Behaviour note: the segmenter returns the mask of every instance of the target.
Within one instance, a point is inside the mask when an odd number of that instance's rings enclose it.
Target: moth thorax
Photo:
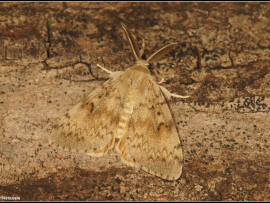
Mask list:
[[[146,66],[136,64],[136,65],[133,66],[129,68],[124,72],[122,82],[123,80],[123,87],[128,89],[130,88],[134,88],[141,83],[142,80],[144,80],[144,78],[150,76],[150,72]]]

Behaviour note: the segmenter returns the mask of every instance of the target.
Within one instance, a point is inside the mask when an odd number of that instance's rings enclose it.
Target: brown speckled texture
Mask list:
[[[270,107],[270,3],[264,3],[124,3],[61,3],[0,3],[0,179],[0,196],[17,197],[23,200],[179,200],[270,200],[270,163],[269,159],[270,125],[269,111]],[[147,46],[144,54],[148,57],[162,46],[174,42],[180,42],[179,46],[161,61],[150,66],[152,73],[158,80],[163,77],[166,81],[164,86],[174,93],[191,96],[185,100],[175,98],[169,103],[182,143],[185,163],[181,177],[178,181],[167,181],[140,170],[133,169],[122,164],[119,156],[114,152],[110,152],[106,157],[95,158],[82,154],[66,152],[54,149],[48,143],[48,137],[54,124],[74,105],[86,95],[105,81],[109,74],[96,67],[97,62],[112,71],[123,70],[135,63],[123,32],[122,25],[130,29],[140,43],[143,37]],[[198,57],[197,49],[201,53],[201,67],[197,65]]]

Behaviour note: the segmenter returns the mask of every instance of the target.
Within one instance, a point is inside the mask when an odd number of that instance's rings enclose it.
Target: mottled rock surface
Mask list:
[[[264,3],[90,3],[20,3],[0,3],[0,180],[0,197],[18,197],[22,200],[255,200],[270,200],[270,155],[269,151],[270,139],[269,111],[270,107],[270,3]],[[182,142],[184,157],[183,173],[178,181],[167,181],[140,170],[136,170],[121,163],[119,155],[112,151],[106,157],[94,158],[84,154],[72,153],[54,149],[48,143],[48,137],[54,124],[74,105],[107,79],[109,74],[96,67],[97,62],[112,71],[125,69],[135,62],[124,35],[121,25],[130,29],[138,39],[140,45],[143,37],[147,46],[144,54],[148,57],[161,47],[173,42],[179,42],[179,46],[161,61],[150,66],[153,75],[166,80],[164,86],[174,93],[191,96],[184,100],[174,98],[169,104]]]

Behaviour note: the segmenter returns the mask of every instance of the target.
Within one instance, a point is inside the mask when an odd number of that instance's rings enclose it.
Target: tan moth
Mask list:
[[[175,180],[179,178],[182,172],[183,160],[182,150],[180,140],[169,109],[165,99],[170,100],[171,96],[182,98],[189,97],[172,94],[153,79],[148,68],[148,64],[157,61],[172,50],[178,44],[172,43],[162,48],[149,57],[146,61],[141,59],[145,45],[143,40],[142,48],[140,51],[138,46],[130,31],[123,27],[131,49],[136,59],[136,64],[123,71],[112,72],[104,68],[97,64],[97,66],[110,74],[110,78],[78,103],[54,126],[49,139],[50,143],[54,146],[69,151],[86,153],[91,156],[99,157],[105,155],[109,150],[114,148],[121,156],[122,162],[130,166],[140,168],[148,172],[164,179]]]

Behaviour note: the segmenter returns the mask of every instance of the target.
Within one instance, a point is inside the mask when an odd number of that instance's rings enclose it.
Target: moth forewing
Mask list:
[[[129,68],[122,72],[112,72],[98,65],[97,66],[110,73],[110,79],[105,82],[72,108],[54,127],[49,139],[52,145],[78,152],[83,152],[93,156],[102,156],[114,147],[121,156],[122,163],[140,168],[150,173],[169,180],[176,180],[182,174],[183,158],[181,144],[169,109],[166,103],[164,96],[168,99],[172,96],[178,96],[170,93],[166,88],[160,86],[153,80],[147,67],[148,62],[156,61],[173,49],[176,44],[171,44],[164,47],[155,53],[146,61],[139,59],[142,53],[139,49],[131,33],[123,27],[133,53],[137,61],[136,65]]]
[[[136,166],[148,172],[163,178],[171,180],[176,180],[181,174],[183,162],[182,150],[179,138],[170,112],[163,95],[158,85],[153,80],[149,78],[146,85],[144,85],[144,92],[138,94],[133,106],[133,112],[130,116],[129,121],[122,139],[126,141],[125,148],[123,148],[122,154],[126,154],[127,156],[122,156],[123,163],[127,162],[130,163],[129,159],[135,162],[134,166]],[[128,156],[128,161],[124,158]]]
[[[55,125],[49,138],[49,143],[56,147],[68,149],[71,151],[83,152],[93,156],[102,156],[107,153],[107,151],[113,147],[114,141],[113,133],[118,123],[119,115],[122,110],[120,103],[120,94],[122,93],[121,88],[119,91],[119,86],[121,86],[121,77],[124,72],[119,72],[92,92],[78,103]]]

